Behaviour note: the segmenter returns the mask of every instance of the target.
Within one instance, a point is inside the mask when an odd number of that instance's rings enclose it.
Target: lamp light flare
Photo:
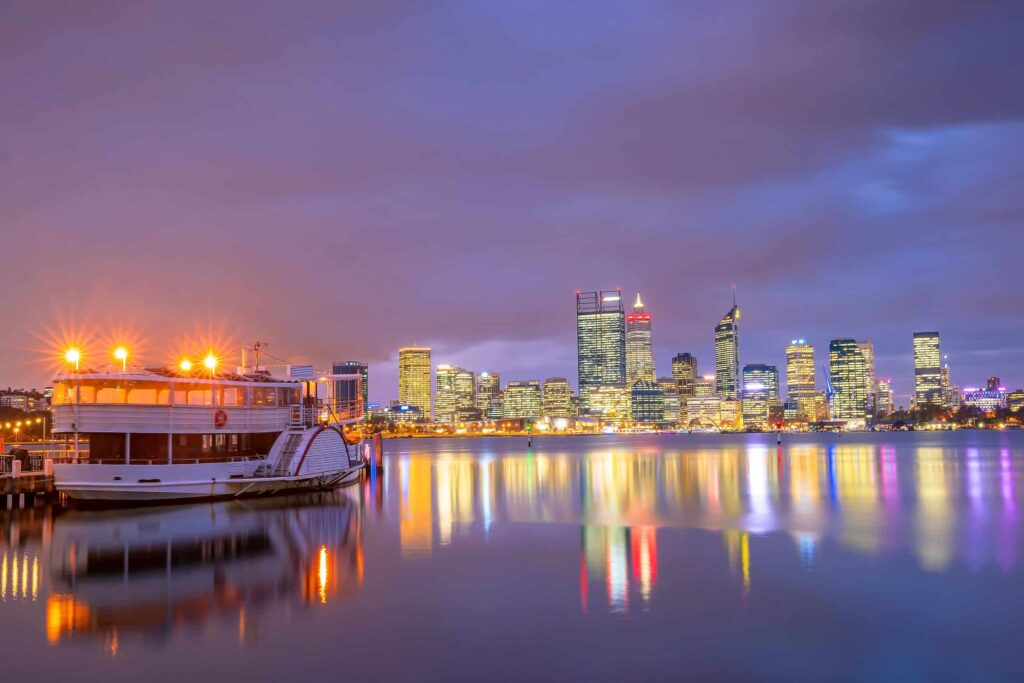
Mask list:
[[[126,363],[128,356],[128,350],[124,346],[120,346],[115,349],[114,353],[114,357],[121,362],[122,368],[122,372],[126,372]]]
[[[203,361],[204,368],[205,367],[212,372],[215,371],[218,364],[218,359],[212,353],[208,353]]]
[[[192,369],[192,362],[187,358],[183,358],[179,364],[179,369],[186,373],[190,372]]]
[[[79,369],[79,365],[81,358],[81,354],[80,350],[74,347],[66,349],[64,356],[66,362],[73,365],[76,371]]]

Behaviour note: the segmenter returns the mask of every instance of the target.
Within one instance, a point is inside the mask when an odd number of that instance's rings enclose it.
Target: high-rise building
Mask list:
[[[630,389],[631,401],[631,415],[633,423],[648,424],[656,424],[664,422],[664,395],[661,387],[657,383],[642,379],[634,383]]]
[[[577,292],[578,384],[582,408],[586,412],[590,411],[590,390],[597,387],[626,388],[625,331],[625,316],[620,290],[609,291]]]
[[[554,377],[545,380],[542,389],[542,413],[544,417],[559,418],[565,418],[574,417],[572,410],[572,390],[567,378]]]
[[[406,347],[399,350],[398,362],[399,366],[399,403],[419,408],[420,414],[427,420],[432,413],[431,388],[431,349],[427,347]]]
[[[714,375],[706,375],[695,380],[694,385],[694,396],[702,396],[715,394],[716,383]]]
[[[1001,384],[1001,378],[997,376],[990,376],[987,380],[986,385],[986,389],[990,391],[996,391],[1000,388]]]
[[[742,418],[744,428],[762,430],[768,428],[769,406],[769,390],[764,384],[753,382],[748,384],[745,378],[741,404]]]
[[[867,410],[868,414],[873,414],[873,410],[874,394],[876,389],[875,384],[875,356],[873,343],[869,340],[858,340],[858,346],[864,359],[867,397]]]
[[[856,339],[843,338],[831,340],[829,347],[830,372],[833,390],[831,416],[835,420],[861,420],[867,417],[867,378],[864,357]]]
[[[877,378],[874,405],[875,416],[879,418],[883,418],[893,411],[893,393],[891,387],[891,380],[888,378]]]
[[[679,423],[682,417],[682,407],[685,400],[679,396],[677,383],[674,378],[666,377],[662,377],[657,380],[658,387],[661,387],[664,398],[664,423],[675,425]]]
[[[942,406],[946,409],[956,409],[960,406],[961,396],[959,387],[953,384],[951,376],[951,371],[948,363],[944,363],[941,369],[940,378],[940,382],[942,394]]]
[[[941,364],[940,341],[939,332],[915,332],[913,336],[915,387],[915,400],[918,407],[927,405],[934,406],[941,406],[943,402],[941,379]]]
[[[463,368],[457,368],[454,379],[454,386],[456,401],[456,421],[470,421],[480,419],[481,412],[476,405],[476,378],[474,372]]]
[[[514,380],[509,381],[504,392],[503,417],[511,419],[533,418],[541,416],[542,408],[541,386],[538,380]]]
[[[433,416],[434,421],[438,423],[451,423],[456,421],[457,395],[455,385],[455,379],[459,368],[447,364],[437,365],[435,372],[436,382],[435,386]]]
[[[743,367],[743,386],[753,385],[759,386],[768,392],[767,399],[779,400],[779,390],[778,371],[776,366],[759,363],[748,364]]]
[[[796,418],[814,422],[817,418],[815,403],[816,386],[815,377],[814,348],[803,339],[794,339],[786,348],[786,364],[787,396],[790,401],[796,403]]]
[[[332,363],[332,374],[341,375],[360,375],[359,392],[364,406],[369,405],[368,398],[368,364],[360,361],[341,361]],[[335,394],[338,402],[351,402],[356,398],[354,382],[338,381],[335,385]]]
[[[632,417],[631,408],[631,393],[628,388],[613,386],[595,386],[590,389],[589,398],[589,410],[591,415],[598,417],[608,424],[618,424],[630,421]]]
[[[638,293],[633,307],[633,311],[626,316],[626,363],[627,385],[632,386],[636,381],[643,380],[654,383],[655,379],[655,368],[652,348],[651,333],[651,315],[645,311],[641,297]]]
[[[740,316],[740,312],[734,300],[732,307],[715,327],[716,387],[716,393],[723,398],[734,400],[738,399],[740,391],[739,337],[738,320]]]
[[[500,398],[500,374],[481,371],[477,378],[477,406],[483,414],[486,414],[491,402]]]
[[[696,357],[689,353],[680,353],[672,358],[672,376],[676,383],[677,390],[677,394],[681,397],[685,398],[694,395],[694,387],[695,383],[698,378],[698,367]]]

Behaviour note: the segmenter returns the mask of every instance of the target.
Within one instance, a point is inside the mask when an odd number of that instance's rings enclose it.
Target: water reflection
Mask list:
[[[45,600],[45,638],[52,646],[72,638],[98,640],[111,655],[116,655],[125,634],[165,636],[184,626],[227,620],[236,622],[239,642],[245,644],[255,636],[263,612],[277,604],[292,602],[319,607],[358,591],[363,581],[363,554],[359,507],[339,492],[335,493],[207,505],[100,511],[62,511],[48,507],[7,513],[3,546],[0,550],[0,600]]]
[[[401,545],[403,559],[424,559],[483,522],[484,538],[494,522],[574,524],[581,526],[580,603],[588,611],[600,584],[611,612],[629,612],[631,596],[638,596],[643,606],[649,605],[657,585],[659,527],[701,528],[721,533],[726,563],[742,594],[750,592],[752,567],[757,561],[751,538],[778,531],[791,535],[794,558],[807,570],[813,570],[822,540],[833,539],[851,551],[873,556],[911,551],[922,570],[945,571],[960,557],[975,571],[994,561],[1006,572],[1016,566],[1018,538],[1016,491],[1020,471],[1009,448],[954,448],[893,443],[798,443],[777,447],[762,441],[686,450],[629,447],[629,442],[577,452],[559,450],[559,440],[550,439],[550,449],[480,454],[412,444],[384,475],[400,481]]]

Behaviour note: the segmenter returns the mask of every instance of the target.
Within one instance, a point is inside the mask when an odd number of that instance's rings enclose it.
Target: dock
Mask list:
[[[0,505],[8,509],[15,507],[24,507],[26,496],[32,498],[51,495],[55,493],[52,460],[40,454],[33,454],[28,459],[22,460],[9,454],[0,454]]]

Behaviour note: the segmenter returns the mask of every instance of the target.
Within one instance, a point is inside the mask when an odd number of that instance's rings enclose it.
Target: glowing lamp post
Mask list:
[[[66,362],[74,366],[74,371],[79,372],[79,365],[81,357],[81,352],[76,348],[73,347],[66,350],[64,357]]]
[[[180,361],[179,365],[179,369],[184,373],[189,373],[192,369],[192,362],[187,358],[185,358]]]
[[[126,373],[126,363],[128,356],[128,352],[126,348],[122,346],[115,349],[114,353],[114,357],[121,362],[122,369],[122,373]]]
[[[204,367],[210,371],[211,375],[213,375],[215,371],[218,364],[218,360],[211,352],[204,358],[203,363]]]

